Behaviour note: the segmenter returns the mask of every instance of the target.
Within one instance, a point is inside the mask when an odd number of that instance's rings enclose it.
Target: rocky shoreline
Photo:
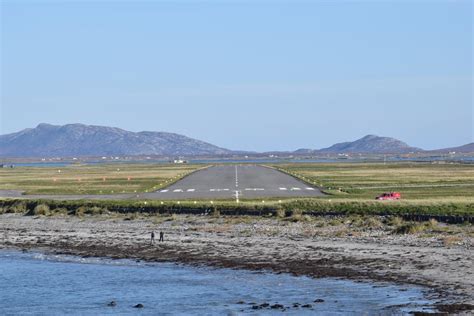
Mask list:
[[[161,262],[177,262],[186,264],[257,270],[270,270],[276,273],[288,273],[318,277],[332,277],[359,280],[369,280],[421,285],[427,288],[427,295],[436,300],[436,306],[440,312],[468,313],[474,309],[474,278],[472,274],[473,240],[471,227],[463,228],[453,243],[446,243],[444,237],[425,235],[393,235],[386,227],[357,229],[343,222],[329,225],[319,221],[288,221],[266,218],[190,216],[171,216],[129,217],[115,214],[80,218],[72,216],[24,216],[16,214],[0,214],[0,249],[12,248],[91,257],[123,258]],[[150,231],[164,231],[166,241],[150,243]]]

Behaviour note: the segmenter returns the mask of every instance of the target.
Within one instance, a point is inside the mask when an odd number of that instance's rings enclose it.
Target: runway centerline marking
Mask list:
[[[164,189],[166,190],[162,190],[159,192],[164,193],[165,193],[169,191],[170,190]]]
[[[177,189],[173,190],[173,192],[183,192],[183,190],[181,189]]]
[[[311,191],[315,190],[315,189],[311,187],[307,187],[306,190],[313,190]]]
[[[262,188],[245,188],[246,191],[263,191],[266,189]]]
[[[187,189],[187,192],[193,192],[196,190],[194,189]]]
[[[287,190],[287,188],[278,188],[283,191]]]
[[[290,189],[292,190],[290,191],[298,191],[302,189],[298,187],[294,187]]]
[[[236,165],[235,167],[235,185],[237,189],[238,187],[238,169]]]

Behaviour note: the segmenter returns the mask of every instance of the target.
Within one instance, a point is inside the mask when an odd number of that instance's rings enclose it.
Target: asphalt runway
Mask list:
[[[22,191],[10,190],[0,190],[0,197],[40,199],[67,200],[120,200],[143,199],[168,200],[213,199],[252,199],[274,197],[286,198],[291,197],[316,197],[325,195],[320,190],[279,171],[266,167],[255,165],[222,165],[208,168],[195,172],[190,175],[167,187],[154,192],[135,194],[81,195],[22,195]]]
[[[266,167],[255,165],[223,165],[212,167],[198,171],[190,175],[168,187],[152,193],[140,194],[140,197],[160,200],[201,199],[209,198],[222,199],[247,199],[271,197],[316,197],[325,195],[320,190],[279,171]]]

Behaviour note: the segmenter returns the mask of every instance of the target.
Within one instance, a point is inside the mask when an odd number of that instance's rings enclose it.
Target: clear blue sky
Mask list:
[[[232,149],[255,150],[293,150],[299,148],[318,148],[370,134],[392,136],[426,149],[459,145],[473,141],[473,1],[306,1],[213,1],[75,2],[59,1],[53,2],[1,0],[1,90],[0,133],[5,134],[46,122],[55,124],[80,123],[114,126],[134,131],[148,130],[176,132]]]

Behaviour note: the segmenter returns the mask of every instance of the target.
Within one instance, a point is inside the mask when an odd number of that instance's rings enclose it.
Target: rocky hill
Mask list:
[[[433,150],[430,152],[435,152],[446,153],[450,152],[463,153],[474,153],[474,143],[470,143],[461,146],[448,148]]]
[[[378,154],[383,153],[400,153],[419,152],[423,151],[422,149],[410,146],[402,141],[388,137],[382,137],[374,135],[368,135],[355,141],[349,142],[338,143],[331,146],[330,147],[312,151],[312,153],[366,153]],[[300,149],[294,153],[308,153],[309,149]]]
[[[78,124],[71,124],[60,126],[45,124],[40,124],[35,128],[26,129],[19,132],[0,136],[0,156],[7,157],[69,157],[92,156],[125,156],[148,155],[173,156],[225,155],[232,153],[232,151],[201,141],[177,134],[162,132],[132,132],[117,128],[109,127]]]

